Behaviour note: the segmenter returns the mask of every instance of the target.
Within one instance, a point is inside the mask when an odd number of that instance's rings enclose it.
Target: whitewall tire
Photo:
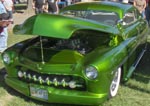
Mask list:
[[[117,95],[118,90],[119,88],[121,76],[121,67],[119,67],[116,72],[115,71],[114,77],[111,83],[110,88],[110,98],[111,98]]]

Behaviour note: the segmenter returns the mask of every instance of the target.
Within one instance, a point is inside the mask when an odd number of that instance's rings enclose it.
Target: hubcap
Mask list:
[[[110,87],[110,96],[113,97],[116,95],[118,90],[120,81],[121,73],[121,68],[119,67],[117,71],[116,71],[113,79]]]

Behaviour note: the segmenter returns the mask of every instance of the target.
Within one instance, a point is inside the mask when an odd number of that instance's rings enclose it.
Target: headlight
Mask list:
[[[9,54],[5,53],[3,55],[3,59],[4,63],[9,64],[11,60]]]
[[[92,80],[97,78],[98,74],[98,72],[95,67],[91,66],[88,66],[85,70],[85,74],[87,78],[92,79]]]

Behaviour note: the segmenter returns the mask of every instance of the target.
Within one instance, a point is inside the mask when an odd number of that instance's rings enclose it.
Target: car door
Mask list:
[[[140,33],[139,32],[140,27],[139,29],[140,23],[137,18],[136,19],[135,12],[133,11],[128,11],[130,12],[126,12],[123,19],[123,23],[124,35],[123,34],[124,39],[131,37],[136,36]]]
[[[128,63],[128,68],[136,63],[136,61],[139,56],[142,50],[140,50],[140,52],[137,52],[137,49],[141,43],[142,40],[147,29],[146,21],[142,18],[141,14],[135,9],[132,10],[127,12],[126,13],[124,16],[122,24],[123,26],[124,31],[123,35],[124,39],[134,39],[132,40],[131,41],[129,45],[128,43],[127,49],[126,47],[128,54],[128,58],[127,65]]]
[[[138,40],[142,38],[140,37],[144,36],[142,35],[145,34],[145,31],[147,28],[146,29],[147,25],[145,24],[147,24],[146,20],[143,19],[141,15],[137,9],[133,9],[133,10],[126,12],[123,19],[123,23],[124,35],[123,34],[124,39],[136,36]]]
[[[136,18],[139,24],[137,27],[138,33],[137,39],[139,42],[140,40],[142,44],[143,40],[146,40],[145,32],[149,31],[148,30],[148,25],[146,20],[144,19],[143,18],[137,9],[135,9],[134,14],[135,14],[135,18]]]

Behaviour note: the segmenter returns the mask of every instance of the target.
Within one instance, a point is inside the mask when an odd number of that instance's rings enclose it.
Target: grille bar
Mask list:
[[[30,83],[34,83],[50,86],[62,88],[73,89],[85,90],[85,83],[84,79],[78,76],[64,75],[47,74],[41,74],[40,72],[40,74],[36,72],[29,70],[31,71],[27,70],[29,71],[20,71],[22,70],[18,71],[18,78],[23,81]]]

